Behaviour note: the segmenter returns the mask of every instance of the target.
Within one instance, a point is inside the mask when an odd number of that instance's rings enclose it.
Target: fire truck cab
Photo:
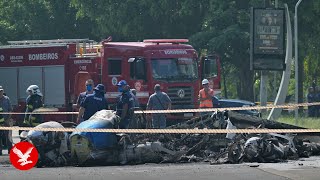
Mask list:
[[[106,85],[107,92],[106,96],[109,102],[115,103],[117,98],[120,94],[118,91],[116,84],[123,79],[127,81],[131,88],[136,89],[139,101],[143,109],[146,106],[149,96],[154,93],[154,84],[160,84],[163,91],[168,94],[172,101],[172,108],[177,109],[196,108],[198,103],[197,97],[199,88],[199,75],[197,54],[194,48],[191,45],[181,44],[189,41],[185,39],[151,39],[140,42],[103,42],[101,51],[102,59],[102,83]],[[195,114],[190,113],[183,113],[183,117],[190,117]]]

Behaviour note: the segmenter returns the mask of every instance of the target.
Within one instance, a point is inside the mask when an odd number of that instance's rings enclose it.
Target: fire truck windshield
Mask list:
[[[193,80],[198,78],[198,73],[197,62],[194,60],[190,58],[167,58],[165,59],[152,59],[152,75],[154,79],[164,80],[169,81],[188,81]]]

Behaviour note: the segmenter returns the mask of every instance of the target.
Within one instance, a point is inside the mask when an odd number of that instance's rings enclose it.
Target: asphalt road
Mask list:
[[[93,179],[98,180],[106,179],[110,180],[115,179],[119,180],[130,179],[148,180],[151,179],[163,179],[167,180],[172,179],[190,180],[219,179],[230,180],[228,179],[249,180],[268,180],[272,179],[274,180],[297,179],[301,180],[305,179],[312,180],[310,179],[319,180],[319,166],[320,158],[307,161],[298,161],[304,165],[299,165],[298,162],[294,162],[275,164],[241,164],[231,165],[227,164],[221,165],[197,164],[150,164],[130,166],[115,166],[93,167],[72,167],[50,168],[34,168],[28,171],[20,171],[9,165],[0,165],[0,179],[3,180],[19,179],[49,180],[53,179],[64,180],[64,179],[71,180],[88,180]]]
[[[295,179],[300,180],[320,180],[320,157],[314,157],[281,163],[256,163],[234,164],[210,165],[206,163],[174,164],[149,164],[130,166],[114,166],[92,167],[71,167],[49,168],[36,168],[26,171],[20,171],[11,166],[8,155],[5,155],[0,157],[0,180],[27,180],[31,179],[38,180],[49,180],[53,179],[66,180],[88,180],[92,179],[99,180],[105,179],[110,180],[115,179],[120,180],[131,179],[129,180],[137,179],[141,180],[158,179],[163,179],[167,180],[174,179],[188,180],[219,179],[230,180],[228,179],[247,180],[271,180]],[[16,134],[14,132],[14,142],[18,141]]]

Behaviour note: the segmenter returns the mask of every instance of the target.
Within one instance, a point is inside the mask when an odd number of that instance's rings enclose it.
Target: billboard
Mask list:
[[[285,20],[284,9],[269,9],[253,8],[251,15],[251,69],[256,70],[285,70],[285,46],[284,41],[285,27]]]

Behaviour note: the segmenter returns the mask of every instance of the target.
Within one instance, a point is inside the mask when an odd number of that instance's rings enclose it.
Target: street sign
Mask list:
[[[285,41],[284,36],[285,32],[285,22],[284,9],[270,9],[252,8],[251,17],[251,70],[285,70]]]

